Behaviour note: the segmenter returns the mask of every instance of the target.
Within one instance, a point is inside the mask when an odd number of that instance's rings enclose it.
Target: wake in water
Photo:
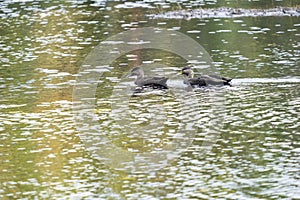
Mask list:
[[[287,78],[245,78],[233,79],[232,82],[233,85],[247,84],[258,83],[300,83],[300,77],[289,77]]]

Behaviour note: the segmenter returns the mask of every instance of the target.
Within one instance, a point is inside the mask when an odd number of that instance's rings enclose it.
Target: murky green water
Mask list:
[[[126,2],[114,1],[25,1],[0,1],[0,195],[1,199],[300,199],[300,179],[300,127],[300,66],[299,17],[273,17],[175,20],[165,19],[150,19],[146,15],[180,8],[215,7],[224,6],[250,8],[267,8],[277,6],[300,6],[300,1],[180,1],[174,3],[155,1]],[[87,55],[102,41],[122,31],[149,26],[176,30],[194,39],[205,48],[211,56],[218,71],[222,75],[234,78],[232,87],[198,89],[188,92],[177,74],[187,61],[171,53],[151,49],[131,52],[119,58],[109,66],[97,68],[103,73],[99,79],[95,99],[94,115],[98,126],[96,137],[88,138],[104,146],[109,140],[117,148],[100,154],[104,157],[111,157],[108,162],[97,158],[89,151],[82,136],[86,132],[77,129],[78,125],[73,116],[73,90],[82,64]],[[154,91],[132,96],[133,79],[124,78],[133,66],[149,64],[168,65],[164,70],[152,69],[146,73],[161,74],[170,77],[172,87],[180,90]],[[161,151],[176,150],[175,140],[183,150],[178,159],[172,159],[156,171],[147,170],[131,173],[119,166],[119,162],[135,154],[147,155],[155,151],[154,158],[158,158]],[[141,158],[142,167],[155,166],[155,159],[148,161]],[[194,140],[185,141],[186,135],[189,131],[195,133]],[[204,154],[204,144],[211,148]],[[113,154],[120,148],[121,155]],[[107,141],[100,141],[103,136]]]

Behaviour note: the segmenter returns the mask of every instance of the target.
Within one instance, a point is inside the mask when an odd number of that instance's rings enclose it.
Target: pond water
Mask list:
[[[0,2],[0,170],[0,199],[300,199],[300,189],[300,50],[299,17],[252,17],[217,19],[152,19],[147,15],[184,8],[215,7],[269,8],[277,6],[299,6],[300,1],[262,1],[231,0],[217,1],[210,0],[198,1],[88,1],[57,1],[9,0]],[[106,60],[101,51],[95,51],[100,43],[122,32],[146,27],[179,32],[194,40],[206,50],[208,64],[195,63],[195,74],[214,72],[233,78],[231,87],[211,87],[192,90],[183,84],[183,78],[178,74],[183,66],[194,61],[164,50],[154,49],[135,49],[120,56],[108,65],[96,63],[92,71],[83,70],[93,54],[93,61]],[[142,66],[147,74],[168,76],[170,89],[164,91],[150,90],[134,94],[134,79],[126,77],[133,66]],[[190,52],[189,48],[179,41],[180,45],[175,45],[179,52]],[[111,41],[107,43],[109,48],[126,41]],[[163,37],[159,41],[163,43],[168,39]],[[92,75],[82,82],[86,74]]]

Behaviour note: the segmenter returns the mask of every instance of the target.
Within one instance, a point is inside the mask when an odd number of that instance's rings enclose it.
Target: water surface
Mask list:
[[[300,95],[300,78],[299,17],[273,17],[177,20],[173,19],[151,19],[145,15],[183,8],[216,7],[270,8],[276,6],[299,6],[299,1],[197,1],[160,2],[154,1],[128,2],[108,1],[6,1],[0,3],[0,141],[0,199],[275,199],[300,199],[299,163],[300,149],[299,131]],[[102,72],[96,92],[94,113],[101,129],[98,133],[104,135],[120,149],[134,154],[161,150],[173,141],[179,130],[189,130],[188,123],[192,122],[195,138],[177,159],[170,161],[168,165],[156,171],[131,173],[95,158],[86,148],[73,117],[72,102],[73,89],[83,61],[91,50],[110,36],[134,28],[141,28],[150,26],[172,29],[188,35],[204,47],[211,56],[219,74],[234,78],[232,87],[212,87],[186,91],[178,72],[188,61],[169,52],[154,50],[134,51],[119,58],[108,67],[100,68]],[[152,92],[131,96],[134,87],[132,79],[124,78],[132,67],[150,63],[169,66],[162,69],[152,69],[147,73],[162,74],[173,78],[170,85],[182,89],[183,97],[178,98],[172,91]],[[207,154],[203,155],[203,143],[215,141]],[[123,94],[126,98],[126,106],[120,100]],[[193,99],[189,105],[188,97]]]

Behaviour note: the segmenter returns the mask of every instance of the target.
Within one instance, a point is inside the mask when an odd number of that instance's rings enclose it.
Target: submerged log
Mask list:
[[[252,17],[256,17],[279,16],[300,16],[300,8],[288,7],[282,7],[267,9],[244,9],[240,8],[236,9],[223,7],[221,8],[199,9],[189,10],[180,10],[167,12],[163,13],[155,14],[150,15],[150,17],[155,19],[159,18],[178,19],[189,19],[196,18],[200,19],[211,18],[229,18]]]

